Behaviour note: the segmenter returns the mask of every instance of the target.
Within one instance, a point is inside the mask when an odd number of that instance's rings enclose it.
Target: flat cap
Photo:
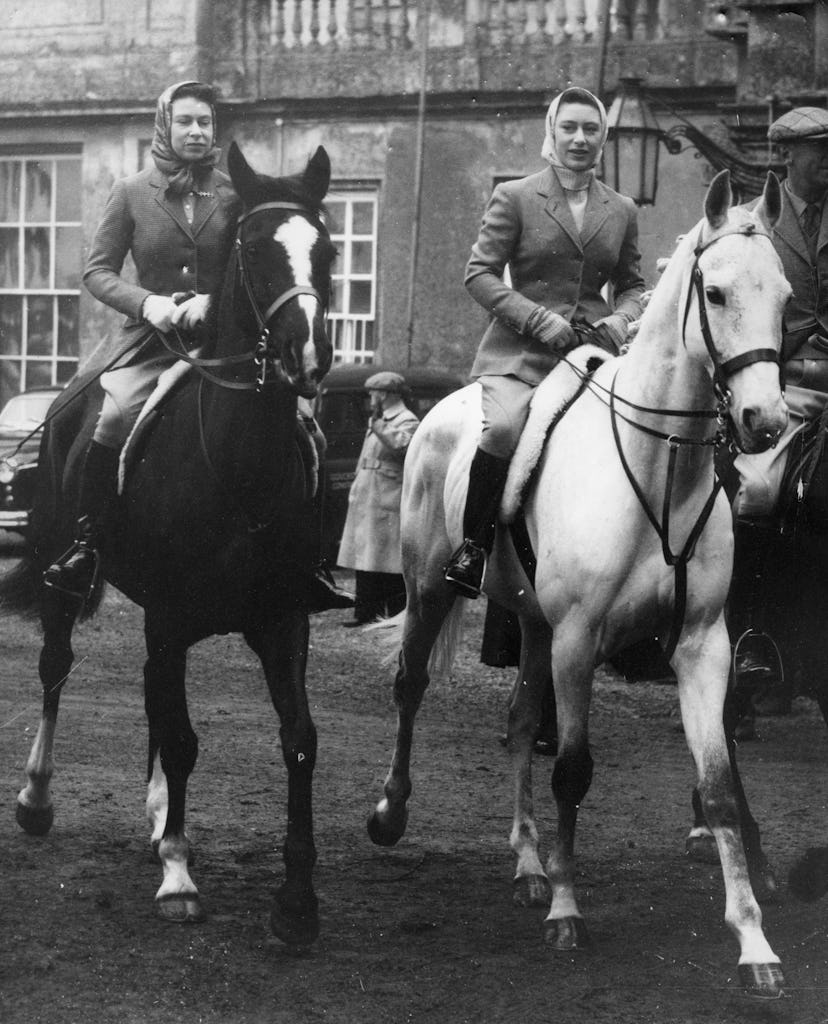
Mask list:
[[[369,377],[365,382],[364,388],[369,391],[374,390],[395,393],[403,393],[406,389],[406,384],[402,375],[392,371],[381,371]]]
[[[770,141],[776,143],[784,143],[815,139],[828,138],[828,110],[816,107],[805,106],[796,108],[783,115],[771,124],[768,130],[767,136]]]

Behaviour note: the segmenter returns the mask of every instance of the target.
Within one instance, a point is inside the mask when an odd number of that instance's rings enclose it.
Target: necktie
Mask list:
[[[815,258],[821,222],[821,207],[814,203],[809,203],[806,206],[801,218],[802,227],[809,249],[812,261]]]

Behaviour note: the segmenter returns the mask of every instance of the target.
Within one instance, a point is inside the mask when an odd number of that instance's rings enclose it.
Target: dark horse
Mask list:
[[[320,146],[301,174],[277,179],[253,172],[234,143],[228,153],[228,170],[242,204],[222,285],[212,304],[214,313],[205,348],[145,428],[127,444],[122,492],[101,550],[101,575],[144,609],[147,656],[144,672],[149,741],[147,808],[164,877],[155,900],[161,917],[174,922],[198,921],[204,917],[198,891],[188,870],[189,846],[185,831],[186,786],[197,757],[197,738],[190,723],[185,692],[185,655],[192,644],[216,634],[240,632],[262,663],[271,698],[281,721],[280,738],[288,775],[288,821],[284,850],[285,876],[271,913],[272,931],[291,948],[305,947],[319,935],[317,901],[311,877],[315,860],[311,800],[317,741],[304,688],[309,636],[308,604],[313,542],[308,525],[316,467],[314,445],[297,414],[297,396],[312,397],[332,360],[325,324],[334,249],[320,214],[331,176],[328,155]],[[69,543],[73,532],[79,461],[89,442],[103,396],[98,382],[80,377],[61,395],[43,437],[30,552],[2,582],[3,610],[39,609],[44,635],[39,667],[44,696],[42,719],[27,765],[28,782],[18,797],[17,821],[29,834],[46,834],[52,823],[52,748],[61,691],[73,661],[71,638],[76,617],[92,613],[100,599],[100,585],[81,610],[75,598],[41,585],[42,571]]]

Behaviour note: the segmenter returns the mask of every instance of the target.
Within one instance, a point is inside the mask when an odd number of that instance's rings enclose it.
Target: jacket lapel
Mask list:
[[[539,194],[546,198],[545,210],[548,215],[558,223],[579,250],[583,248],[582,241],[562,188],[553,170],[550,167],[543,177],[538,189]]]
[[[582,243],[584,249],[591,240],[600,230],[608,217],[607,207],[609,200],[609,196],[599,189],[597,183],[594,179],[590,184],[581,235]]]
[[[166,178],[156,169],[150,178],[150,184],[155,190],[155,200],[158,204],[178,225],[188,236],[192,237],[192,231],[186,219],[181,201],[177,198],[169,199],[166,193]]]

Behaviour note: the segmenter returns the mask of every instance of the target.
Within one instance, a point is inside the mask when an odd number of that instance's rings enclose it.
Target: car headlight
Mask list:
[[[17,460],[12,457],[4,457],[0,459],[0,483],[5,484],[11,483],[14,479],[17,473],[19,466]]]

